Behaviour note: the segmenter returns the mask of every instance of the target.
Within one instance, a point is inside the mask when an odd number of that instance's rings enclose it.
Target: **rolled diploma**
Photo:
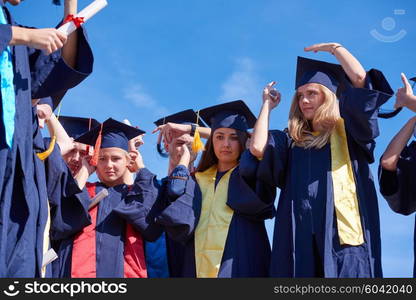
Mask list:
[[[104,198],[108,196],[108,191],[107,189],[103,189],[92,199],[90,205],[89,204],[89,209],[93,208],[95,206]]]
[[[73,17],[82,17],[84,21],[85,22],[97,13],[102,9],[108,4],[106,0],[96,0],[82,10],[76,15]],[[58,28],[57,30],[64,34],[68,35],[75,31],[77,29],[74,23],[72,22],[67,22]]]
[[[58,258],[58,256],[54,250],[55,249],[51,248],[45,253],[44,253],[43,257],[42,266],[43,268],[53,261]]]

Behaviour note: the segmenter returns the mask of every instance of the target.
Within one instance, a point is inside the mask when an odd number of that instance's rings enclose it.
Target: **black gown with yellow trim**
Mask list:
[[[362,227],[364,236],[364,243],[359,246],[340,245],[334,206],[334,197],[331,164],[331,150],[330,143],[320,149],[309,149],[293,146],[293,142],[286,132],[271,130],[264,156],[259,165],[257,174],[258,180],[269,186],[260,196],[263,200],[268,199],[272,201],[276,195],[276,186],[280,191],[274,233],[271,262],[271,277],[382,277],[379,213],[377,197],[373,178],[369,166],[374,160],[373,153],[375,146],[375,139],[379,134],[377,119],[378,108],[389,99],[391,95],[374,88],[388,86],[380,72],[373,70],[367,75],[366,84],[367,88],[359,88],[347,87],[339,101],[341,116],[344,120],[348,147],[356,188]],[[246,160],[253,159],[249,152],[241,158],[241,165]],[[369,83],[375,81],[372,89]]]
[[[270,261],[270,246],[264,223],[264,219],[271,218],[274,214],[273,202],[265,203],[254,192],[259,188],[251,175],[256,173],[258,161],[253,159],[243,175],[238,166],[231,172],[228,185],[228,196],[226,205],[233,210],[233,214],[229,226],[217,277],[267,277]],[[188,170],[183,166],[178,166],[173,172],[168,186],[169,199],[174,201],[162,203],[164,208],[157,218],[157,222],[163,225],[169,237],[186,245],[183,270],[183,277],[197,277],[195,253],[195,234],[201,214],[202,200],[201,190],[195,178],[189,174]],[[188,180],[175,179],[175,176],[186,177]]]

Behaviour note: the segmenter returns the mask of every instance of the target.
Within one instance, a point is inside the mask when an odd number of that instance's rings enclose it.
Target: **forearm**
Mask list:
[[[17,26],[11,26],[12,33],[12,37],[9,44],[12,45],[29,45],[30,41],[30,31],[34,30],[35,29],[30,29]]]
[[[89,173],[87,169],[85,167],[81,167],[81,168],[78,173],[74,176],[74,180],[75,179],[77,183],[79,188],[82,190],[85,186],[89,177]]]
[[[361,64],[347,49],[343,47],[339,47],[335,46],[333,53],[341,65],[342,65],[343,69],[351,81],[354,87],[359,88],[364,88],[366,74],[365,70]]]
[[[262,107],[258,118],[256,122],[252,136],[250,140],[250,152],[259,159],[263,157],[268,138],[268,130],[269,126],[270,108],[268,104],[264,103]]]
[[[414,112],[416,112],[416,95],[410,94],[412,95],[407,95],[406,99],[405,100],[405,105],[406,107]]]
[[[50,137],[55,135],[56,139],[57,142],[61,150],[61,155],[64,155],[71,151],[74,147],[72,139],[70,138],[63,127],[54,114],[53,113],[47,123],[48,129],[50,133]]]
[[[210,136],[211,132],[211,128],[207,127],[199,127],[198,125],[197,130],[199,131],[201,138],[208,139]]]
[[[416,122],[416,117],[412,117],[405,125],[393,139],[388,146],[382,157],[381,162],[382,167],[387,170],[391,171],[395,171],[397,168],[397,164],[401,153],[406,146],[413,133]]]
[[[65,61],[70,67],[74,68],[76,67],[77,49],[77,31],[76,31],[71,34],[68,37],[66,44],[63,46],[62,51],[62,57]],[[64,9],[64,20],[69,14],[76,15],[77,13],[77,0],[65,0]]]

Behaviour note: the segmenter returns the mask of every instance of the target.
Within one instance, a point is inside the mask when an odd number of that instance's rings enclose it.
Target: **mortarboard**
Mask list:
[[[200,117],[210,126],[213,131],[218,128],[232,128],[241,131],[245,132],[249,129],[254,127],[256,121],[256,117],[254,115],[245,103],[241,100],[229,102],[213,106],[200,110],[199,113]]]
[[[64,128],[68,135],[73,138],[76,139],[85,133],[96,127],[100,125],[100,123],[96,120],[92,118],[73,117],[71,116],[60,116],[59,121]]]
[[[38,103],[39,104],[48,104],[52,109],[52,111],[55,111],[58,106],[65,95],[67,91],[65,90],[66,91],[59,92],[49,97],[41,98]]]
[[[75,141],[81,143],[94,146],[94,154],[93,158],[90,163],[93,165],[96,165],[100,148],[109,148],[114,147],[122,149],[128,152],[128,141],[132,139],[137,136],[145,133],[145,131],[136,128],[125,124],[116,120],[109,118],[100,125],[78,137]]]
[[[299,87],[309,83],[317,83],[322,85],[326,87],[334,93],[338,95],[340,94],[339,87],[342,87],[347,79],[346,73],[344,71],[341,65],[337,64],[334,64],[322,61],[310,59],[298,56],[297,61],[297,66],[295,88],[296,89],[300,88]]]
[[[196,124],[200,127],[205,127],[198,113],[197,113],[191,109],[189,109],[161,118],[153,123],[157,126],[161,126],[169,122],[173,123],[182,124]],[[196,153],[199,151],[205,149],[200,137],[198,130],[195,130],[194,137],[192,146],[192,150]],[[163,157],[168,157],[168,154],[163,151],[160,143],[157,143],[157,149],[158,153]]]
[[[159,119],[153,123],[157,126],[163,125],[169,122],[181,124],[196,124],[201,127],[205,127],[205,126],[202,121],[197,114],[192,109],[188,109]]]

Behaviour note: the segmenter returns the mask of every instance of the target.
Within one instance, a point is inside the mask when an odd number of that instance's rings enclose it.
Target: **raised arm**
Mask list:
[[[59,146],[61,151],[61,155],[64,155],[68,153],[74,148],[74,144],[72,139],[70,138],[65,130],[55,115],[56,114],[52,114],[48,121],[47,122],[48,129],[50,133],[50,136],[55,136],[56,138],[56,142],[57,142]]]
[[[404,73],[401,73],[401,78],[404,85],[402,88],[399,88],[396,94],[396,99],[395,108],[406,107],[414,112],[416,112],[416,95],[414,95],[413,90]]]
[[[396,135],[389,144],[381,159],[381,164],[384,169],[391,171],[395,171],[397,168],[397,164],[399,160],[401,153],[406,146],[414,131],[416,123],[416,117],[412,117],[403,127]]]
[[[260,159],[263,157],[268,138],[269,121],[270,115],[271,110],[275,108],[280,102],[281,97],[280,93],[276,91],[273,87],[275,84],[275,82],[271,82],[263,89],[263,102],[261,110],[258,118],[255,125],[253,133],[250,140],[250,152],[255,156]]]
[[[67,41],[63,47],[62,50],[62,56],[66,63],[71,67],[75,69],[76,68],[77,54],[77,38],[78,36],[76,31],[75,31],[68,36]],[[77,4],[78,0],[65,0],[64,7],[64,20],[66,19],[68,15],[76,15],[77,13]]]
[[[366,72],[358,60],[344,47],[338,43],[321,43],[319,44],[315,44],[304,49],[307,52],[311,51],[315,52],[321,51],[328,52],[334,55],[337,59],[343,68],[345,72],[351,81],[354,87],[359,88],[363,88],[365,84]]]

